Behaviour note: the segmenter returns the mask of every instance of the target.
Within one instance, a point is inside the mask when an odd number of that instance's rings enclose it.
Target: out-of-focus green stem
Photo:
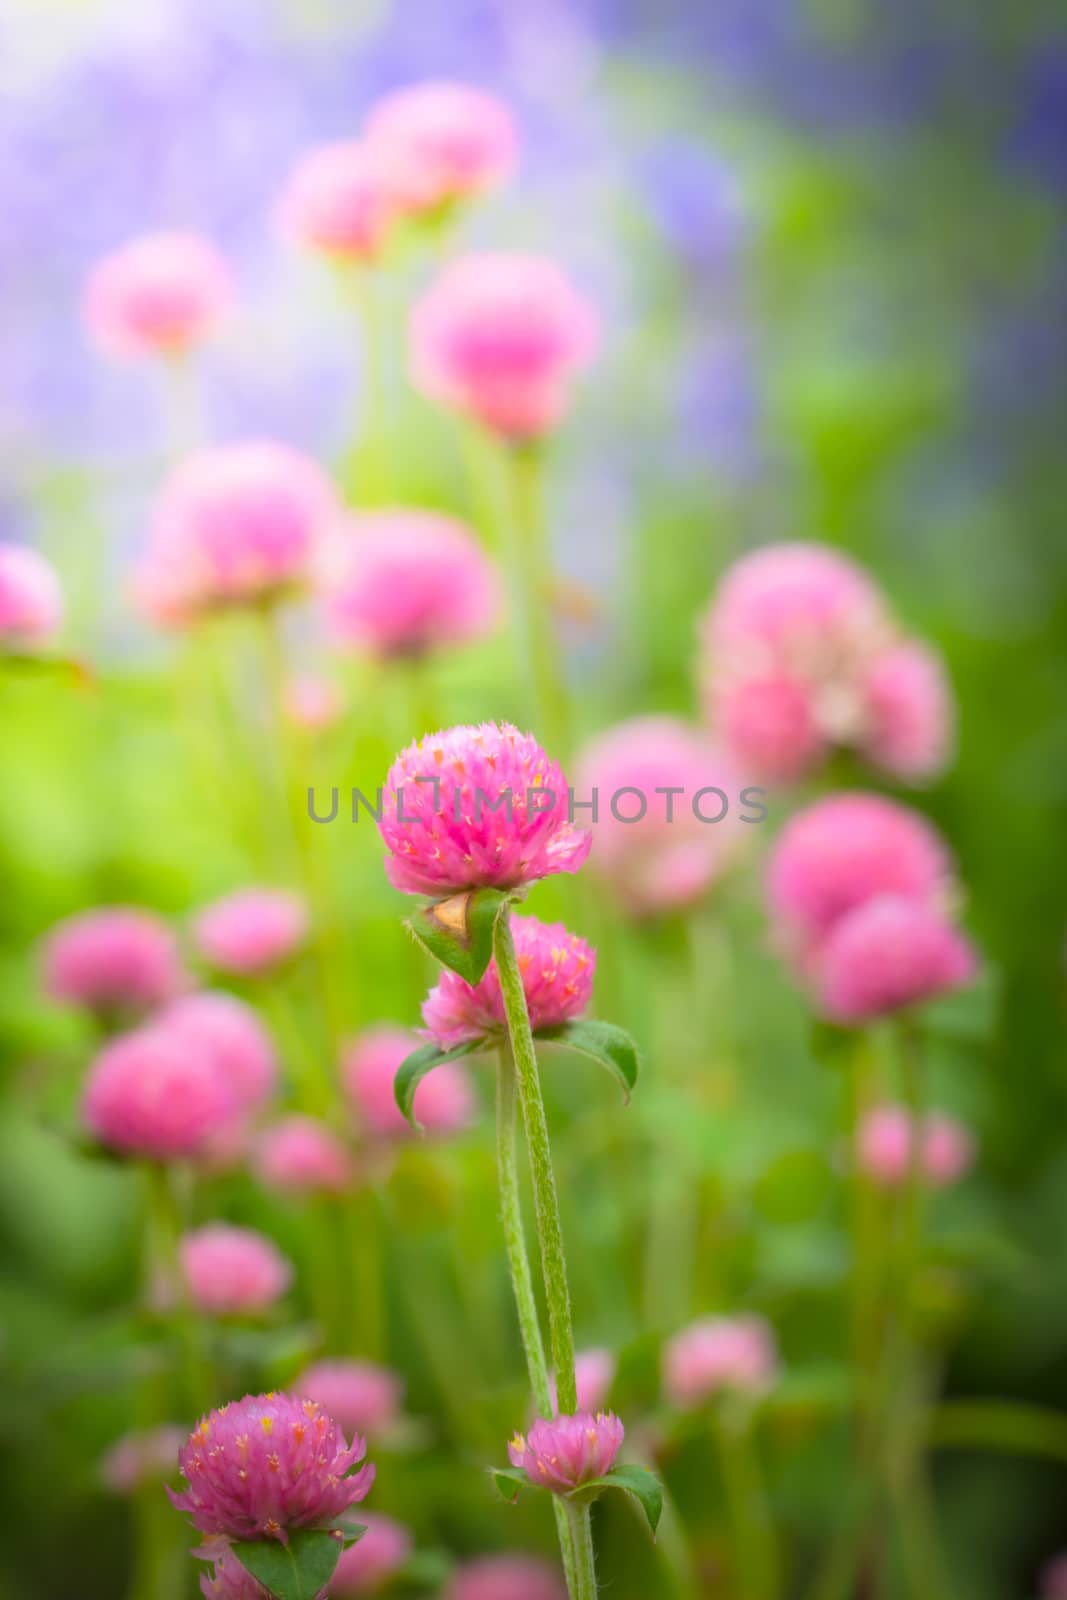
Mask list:
[[[214,1401],[214,1380],[204,1347],[203,1331],[180,1266],[179,1251],[182,1221],[170,1171],[163,1165],[148,1163],[146,1167],[147,1210],[146,1257],[146,1286],[150,1295],[159,1283],[167,1295],[173,1295],[173,1318],[182,1360],[181,1411],[188,1415],[198,1415]]]
[[[526,444],[506,447],[511,489],[511,513],[505,521],[506,549],[517,635],[523,655],[534,731],[553,757],[561,760],[569,753],[571,741],[570,711],[561,669],[561,648],[552,617],[553,563],[545,516],[542,456],[537,446]]]
[[[740,1595],[745,1600],[774,1600],[779,1591],[778,1551],[759,1468],[753,1448],[750,1415],[723,1412],[716,1417],[716,1434],[730,1519],[733,1545],[737,1561]]]

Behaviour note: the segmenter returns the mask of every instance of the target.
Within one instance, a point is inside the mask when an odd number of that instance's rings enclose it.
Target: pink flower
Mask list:
[[[480,886],[514,888],[558,872],[576,872],[586,859],[592,842],[591,832],[576,828],[568,818],[568,788],[562,771],[531,737],[509,724],[486,723],[475,726],[459,726],[423,738],[398,755],[388,774],[379,829],[390,854],[384,866],[392,886],[404,892],[442,897]]]
[[[625,1431],[622,1423],[614,1414],[580,1411],[574,1414],[558,1416],[551,1420],[539,1419],[532,1424],[526,1437],[517,1434],[507,1448],[512,1466],[525,1472],[531,1482],[558,1494],[565,1495],[610,1472],[623,1442]]]
[[[135,590],[147,614],[167,625],[182,625],[215,608],[274,598],[304,584],[340,510],[331,484],[313,459],[278,443],[257,441],[202,449],[179,464],[165,482],[154,513],[147,552],[135,580]]]
[[[211,1412],[196,1428],[179,1454],[179,1466],[190,1487],[180,1495],[167,1490],[175,1507],[189,1514],[194,1526],[203,1534],[236,1540],[275,1538],[284,1543],[293,1529],[334,1526],[350,1506],[364,1499],[374,1481],[375,1469],[370,1463],[355,1471],[365,1452],[364,1442],[357,1437],[349,1447],[339,1426],[314,1402],[277,1392],[243,1399]]]
[[[1041,1581],[1040,1600],[1067,1600],[1067,1551],[1047,1563],[1042,1572]]]
[[[969,1130],[945,1114],[933,1111],[923,1119],[922,1140],[922,1167],[928,1182],[934,1187],[948,1186],[962,1178],[973,1164],[975,1153],[975,1142]]]
[[[460,522],[435,512],[394,510],[366,513],[350,520],[346,535],[336,542],[324,581],[327,620],[337,641],[382,657],[415,656],[435,648],[461,644],[486,635],[494,626],[501,606],[497,573],[471,532]]]
[[[502,1555],[483,1557],[463,1564],[456,1570],[445,1591],[444,1600],[567,1600],[567,1593],[561,1577],[552,1565],[535,1557]]]
[[[819,725],[811,697],[805,684],[786,671],[774,669],[725,682],[717,692],[713,712],[714,724],[728,750],[755,775],[779,783],[792,783],[814,769],[829,751],[828,740]]]
[[[293,1278],[293,1268],[271,1240],[254,1230],[222,1223],[211,1223],[185,1234],[180,1241],[180,1264],[185,1289],[197,1310],[207,1315],[220,1317],[258,1314],[268,1309],[288,1290]]]
[[[387,1431],[397,1420],[402,1403],[404,1388],[402,1380],[390,1370],[367,1361],[332,1359],[318,1362],[306,1369],[293,1387],[297,1395],[317,1401],[326,1412],[337,1420],[346,1433],[377,1435]]]
[[[895,775],[908,780],[925,779],[937,774],[946,765],[953,741],[954,707],[942,660],[930,649],[915,641],[905,641],[881,653],[870,665],[863,687],[865,702],[863,748],[870,760]]]
[[[232,1094],[207,1052],[192,1049],[161,1026],[149,1025],[116,1038],[101,1051],[91,1065],[83,1094],[82,1113],[86,1126],[103,1145],[124,1154],[162,1161],[200,1155],[207,1151],[217,1130],[231,1121],[234,1113]]]
[[[395,188],[403,210],[412,215],[434,212],[493,187],[509,175],[516,160],[516,134],[508,107],[491,95],[459,83],[432,80],[390,93],[373,107],[365,128],[370,147],[379,149],[395,170]]]
[[[104,1011],[115,1009],[148,1009],[174,998],[188,983],[174,935],[161,918],[133,907],[108,906],[79,913],[55,925],[42,943],[42,982],[47,995],[60,1003]]]
[[[723,1389],[758,1395],[773,1382],[777,1367],[777,1354],[772,1331],[762,1317],[748,1315],[735,1317],[708,1317],[695,1322],[675,1335],[665,1346],[663,1358],[664,1385],[670,1404],[681,1410],[693,1409]]]
[[[591,361],[597,340],[595,315],[554,262],[537,256],[499,253],[467,256],[447,267],[413,311],[411,326],[413,377],[417,387],[433,399],[473,417],[490,430],[512,440],[543,435],[558,422],[566,407],[571,376]]]
[[[418,1047],[419,1038],[405,1030],[384,1026],[367,1030],[345,1050],[341,1063],[342,1085],[360,1125],[373,1135],[389,1139],[410,1137],[411,1129],[396,1104],[394,1089],[395,1075],[402,1061]],[[415,1091],[414,1113],[422,1128],[430,1133],[449,1134],[467,1127],[473,1121],[476,1105],[470,1078],[459,1063],[444,1063],[422,1080]]]
[[[913,1122],[906,1109],[898,1105],[886,1104],[870,1109],[863,1118],[857,1131],[857,1159],[862,1170],[878,1184],[887,1188],[899,1187],[908,1180],[914,1145]],[[966,1174],[974,1159],[974,1141],[968,1130],[943,1113],[933,1112],[922,1119],[919,1141],[919,1166],[921,1178],[932,1187],[946,1187]]]
[[[954,886],[952,863],[941,837],[924,817],[891,800],[864,792],[841,792],[817,802],[794,815],[781,832],[772,851],[767,877],[767,897],[770,913],[785,944],[799,959],[806,959],[841,917],[879,895],[898,895],[938,908],[950,899]]]
[[[579,1410],[596,1413],[602,1409],[615,1378],[617,1367],[616,1356],[607,1348],[592,1348],[577,1353],[575,1359],[577,1399]],[[549,1379],[553,1405],[558,1409],[555,1375]]]
[[[393,163],[364,141],[348,140],[319,146],[306,154],[292,173],[282,202],[281,215],[284,228],[299,243],[345,262],[369,262],[377,260],[385,248],[398,211],[394,187]]]
[[[699,899],[727,866],[741,844],[745,829],[738,821],[741,784],[731,762],[711,745],[706,737],[672,716],[637,717],[616,725],[587,745],[577,763],[576,792],[586,800],[596,791],[598,811],[593,830],[592,867],[614,887],[633,914],[645,915],[685,905]],[[720,789],[730,808],[720,823],[703,823],[693,808],[693,797],[706,789]],[[708,793],[699,803],[703,815],[714,817],[721,811],[722,797]],[[686,791],[670,797],[658,792],[668,787]],[[620,793],[627,789],[639,791],[639,795]],[[646,805],[642,817],[640,796]]]
[[[341,1139],[325,1124],[309,1116],[289,1115],[259,1135],[253,1158],[258,1178],[268,1187],[291,1194],[326,1193],[343,1193],[351,1186],[354,1174],[350,1154]]]
[[[357,1520],[366,1530],[358,1542],[343,1553],[328,1586],[330,1600],[347,1600],[351,1597],[376,1592],[408,1560],[413,1548],[413,1539],[408,1529],[392,1518],[379,1514],[361,1512]]]
[[[195,1050],[206,1053],[227,1085],[236,1108],[244,1112],[260,1107],[270,1099],[276,1090],[278,1069],[273,1043],[260,1017],[250,1005],[226,993],[205,991],[181,997],[157,1017],[158,1025]]]
[[[100,1474],[107,1487],[116,1495],[131,1496],[147,1484],[159,1483],[176,1472],[180,1448],[186,1436],[186,1429],[176,1424],[165,1424],[157,1427],[124,1435],[111,1446],[100,1463]]]
[[[308,931],[308,914],[303,902],[296,894],[270,889],[251,888],[234,892],[204,909],[194,922],[194,939],[204,958],[219,971],[247,976],[267,971],[291,957],[304,942]]]
[[[892,894],[878,895],[837,919],[815,957],[814,982],[821,1010],[830,1018],[845,1025],[863,1022],[952,991],[972,981],[977,969],[977,957],[970,943],[930,904]]]
[[[232,284],[227,264],[209,239],[190,232],[160,232],[139,236],[98,262],[89,277],[83,311],[90,334],[102,348],[115,355],[181,355],[211,334],[231,304]]]
[[[29,648],[47,641],[61,626],[64,613],[63,597],[58,578],[51,564],[35,549],[0,541],[0,645],[17,649]]]
[[[271,1592],[259,1583],[232,1552],[228,1552],[217,1561],[212,1572],[203,1574],[200,1579],[201,1594],[208,1600],[273,1600]]]
[[[562,924],[544,924],[532,916],[512,916],[511,926],[533,1032],[557,1026],[580,1016],[590,1002],[597,954],[584,940],[568,932]],[[453,971],[444,969],[424,1003],[422,1013],[427,1031],[442,1050],[501,1032],[505,1025],[505,1010],[494,957],[481,981],[473,987]]]
[[[341,716],[343,708],[340,692],[330,680],[311,674],[304,673],[293,677],[285,688],[285,711],[292,724],[306,732],[317,732],[335,724]]]

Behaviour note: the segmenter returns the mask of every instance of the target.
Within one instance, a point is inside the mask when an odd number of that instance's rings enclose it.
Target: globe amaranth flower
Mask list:
[[[306,906],[299,896],[289,892],[263,888],[251,888],[234,892],[203,909],[194,920],[194,940],[202,956],[220,972],[248,976],[268,971],[290,958],[302,945],[307,935],[309,922]]]
[[[414,308],[411,321],[411,354],[414,384],[429,397],[474,419],[493,432],[513,441],[537,438],[552,429],[566,409],[571,378],[593,358],[597,340],[596,319],[591,308],[553,261],[534,255],[500,253],[465,256],[447,267]]]
[[[497,97],[461,83],[437,80],[411,85],[386,95],[372,107],[364,129],[369,146],[383,155],[394,174],[394,193],[404,214],[415,216],[435,213],[498,185],[510,175],[516,161],[516,133],[509,109]]]
[[[58,577],[50,562],[34,548],[0,541],[0,647],[18,650],[35,648],[48,641],[60,628],[64,615],[64,600]]]
[[[179,1246],[179,1262],[183,1287],[194,1308],[207,1315],[217,1317],[255,1315],[270,1309],[286,1292],[293,1281],[293,1267],[269,1238],[251,1229],[223,1223],[211,1223],[182,1235]]]
[[[739,820],[738,799],[742,784],[731,760],[714,747],[706,735],[671,716],[648,716],[626,720],[590,741],[577,760],[576,789],[584,797],[596,792],[597,802],[591,869],[610,885],[634,915],[650,915],[698,901],[734,859],[748,830]],[[723,800],[706,793],[695,811],[693,797],[716,789],[729,808],[719,823],[701,821],[701,816],[718,816]]]
[[[265,1129],[258,1137],[253,1154],[253,1163],[257,1176],[266,1187],[289,1194],[344,1193],[351,1187],[355,1175],[351,1155],[343,1140],[326,1124],[313,1117],[293,1113]]]
[[[732,1317],[708,1317],[689,1325],[668,1341],[663,1354],[664,1388],[670,1403],[680,1410],[692,1409],[723,1390],[759,1395],[771,1384],[777,1369],[777,1353],[772,1330],[762,1317],[751,1315]]]
[[[392,1427],[399,1417],[404,1391],[403,1379],[389,1369],[367,1361],[350,1359],[327,1359],[315,1363],[304,1371],[292,1388],[297,1395],[314,1400],[350,1434],[379,1435]]]
[[[233,1095],[208,1054],[194,1050],[159,1025],[147,1025],[113,1040],[96,1057],[90,1067],[82,1098],[82,1118],[88,1130],[105,1146],[122,1154],[161,1161],[196,1157],[207,1152],[218,1129],[233,1120]]]
[[[381,658],[422,655],[430,650],[474,641],[492,631],[501,609],[498,574],[472,533],[460,521],[434,512],[414,510],[383,510],[352,517],[343,535],[335,541],[324,564],[323,596],[327,623],[336,641]]]
[[[509,723],[454,727],[414,742],[395,759],[387,778],[379,827],[389,853],[384,867],[392,886],[404,892],[442,897],[478,887],[516,888],[557,872],[577,872],[589,853],[593,835],[570,822],[568,787],[560,766],[546,755],[534,738]]]
[[[180,1494],[167,1490],[175,1507],[187,1513],[200,1533],[230,1540],[276,1539],[284,1543],[296,1528],[330,1528],[371,1489],[376,1471],[371,1463],[358,1467],[365,1454],[364,1440],[357,1438],[349,1445],[340,1426],[315,1402],[279,1392],[245,1398],[211,1412],[194,1430],[179,1454],[179,1467],[189,1487]]]
[[[339,514],[339,505],[329,479],[309,456],[269,440],[204,448],[183,460],[168,476],[155,506],[147,549],[134,578],[135,597],[149,616],[165,625],[183,626],[216,609],[276,598],[304,586]]]
[[[511,927],[531,1025],[534,1033],[574,1020],[585,1011],[591,996],[597,955],[590,945],[560,924],[544,924],[532,916],[512,916]],[[422,1013],[427,1032],[443,1050],[502,1032],[506,1024],[505,1007],[494,957],[480,982],[473,987],[452,970],[444,969],[424,1003]]]
[[[42,981],[46,994],[59,1003],[100,1011],[145,1010],[169,1001],[187,987],[189,980],[182,964],[175,935],[161,918],[135,907],[105,906],[78,913],[55,925],[44,938],[41,954]]]
[[[186,1428],[175,1424],[164,1424],[153,1428],[127,1433],[110,1447],[100,1462],[100,1475],[107,1488],[117,1495],[132,1496],[147,1484],[159,1483],[176,1473],[179,1451],[186,1437]]]
[[[332,1600],[345,1600],[379,1591],[410,1557],[415,1544],[410,1531],[395,1519],[377,1513],[359,1512],[358,1522],[366,1529],[357,1542],[344,1551],[329,1583],[328,1592]]]
[[[580,1412],[534,1421],[525,1438],[518,1434],[508,1445],[508,1455],[512,1466],[525,1472],[530,1482],[557,1494],[567,1495],[609,1472],[614,1465],[625,1435],[623,1424],[613,1413]]]
[[[202,991],[183,996],[160,1012],[155,1020],[157,1024],[194,1050],[208,1055],[229,1088],[236,1110],[244,1113],[260,1108],[271,1099],[277,1087],[278,1065],[275,1048],[264,1023],[254,1008],[236,997],[222,992]]]
[[[956,990],[970,982],[977,972],[977,957],[971,944],[936,908],[920,900],[887,894],[876,896],[837,919],[814,958],[813,982],[820,1009],[832,1020],[845,1024],[861,1023]]]
[[[540,1558],[523,1555],[494,1555],[474,1559],[457,1567],[445,1589],[443,1600],[567,1600],[567,1592],[561,1576],[555,1567]]]
[[[400,1028],[383,1026],[369,1029],[345,1048],[341,1063],[342,1086],[360,1128],[381,1139],[408,1139],[413,1131],[396,1104],[394,1084],[399,1065],[419,1046],[417,1035]],[[421,1080],[414,1095],[414,1114],[426,1133],[442,1135],[457,1132],[471,1125],[477,1108],[471,1078],[460,1063],[445,1063]]]
[[[309,151],[293,169],[280,208],[283,230],[295,241],[340,262],[372,262],[379,258],[388,242],[399,211],[393,176],[394,163],[378,149],[361,140],[346,140],[323,145]]]
[[[229,308],[233,293],[230,271],[222,255],[209,239],[191,232],[160,232],[141,235],[99,261],[91,273],[85,291],[84,318],[91,337],[104,350],[119,356],[180,355],[207,339]]]
[[[871,1107],[861,1120],[856,1134],[856,1156],[861,1170],[877,1184],[886,1188],[898,1188],[908,1181],[913,1159],[917,1159],[919,1180],[934,1188],[948,1186],[962,1177],[974,1162],[975,1141],[967,1128],[944,1113],[934,1111],[923,1116],[918,1126],[906,1108],[892,1103]]]

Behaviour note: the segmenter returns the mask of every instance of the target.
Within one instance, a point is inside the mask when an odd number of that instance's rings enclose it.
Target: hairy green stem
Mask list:
[[[597,1600],[598,1591],[591,1521],[591,1505],[580,1505],[569,1501],[565,1503],[566,1516],[569,1523],[575,1555],[575,1586],[573,1590],[573,1600]]]

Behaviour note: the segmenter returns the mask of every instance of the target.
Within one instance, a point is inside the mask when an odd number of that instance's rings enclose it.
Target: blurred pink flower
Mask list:
[[[293,1278],[292,1266],[270,1239],[254,1230],[219,1222],[208,1224],[183,1235],[180,1242],[180,1265],[184,1286],[194,1307],[205,1315],[222,1317],[258,1314],[270,1308],[289,1288]]]
[[[609,1349],[599,1347],[577,1352],[575,1359],[578,1410],[595,1413],[602,1410],[615,1378],[617,1367],[616,1357]],[[551,1375],[550,1384],[553,1405],[558,1411],[558,1403],[555,1376]]]
[[[396,1104],[394,1092],[395,1075],[402,1061],[420,1045],[415,1033],[386,1026],[368,1029],[346,1048],[341,1063],[342,1085],[360,1126],[376,1137],[407,1138],[412,1131]],[[459,1063],[445,1063],[426,1076],[415,1090],[414,1113],[425,1131],[440,1134],[456,1132],[471,1125],[477,1105],[469,1076]]]
[[[327,621],[337,642],[383,657],[414,656],[439,647],[461,644],[484,636],[494,627],[500,611],[500,588],[496,570],[468,528],[455,519],[435,512],[397,509],[370,512],[351,518],[343,535],[335,541],[326,562],[323,587]]]
[[[908,1179],[913,1149],[913,1122],[906,1109],[900,1105],[885,1104],[873,1108],[865,1114],[857,1131],[857,1156],[861,1169],[875,1182],[888,1188],[899,1187]],[[968,1129],[943,1113],[931,1112],[921,1120],[919,1163],[921,1178],[932,1187],[946,1187],[961,1178],[974,1162],[974,1140]]]
[[[413,310],[411,325],[412,365],[415,384],[431,398],[475,418],[490,430],[512,440],[544,435],[559,421],[566,407],[571,377],[591,360],[598,340],[595,313],[553,261],[538,256],[502,253],[466,256],[448,266]]]
[[[238,890],[211,904],[196,916],[193,931],[196,944],[202,956],[219,971],[247,976],[267,971],[285,961],[298,950],[306,938],[309,924],[307,910],[299,896],[289,892],[264,888]]]
[[[512,916],[511,927],[533,1032],[556,1026],[579,1017],[590,1003],[596,960],[595,950],[582,939],[572,934],[560,923],[544,924],[532,916]],[[473,987],[451,970],[444,969],[424,1003],[421,1014],[429,1034],[442,1050],[503,1031],[505,1024],[505,1010],[494,957],[481,981]]]
[[[47,641],[61,626],[64,615],[64,601],[58,577],[52,565],[34,548],[0,541],[0,646],[18,649],[31,648]]]
[[[184,625],[211,609],[277,597],[304,584],[340,512],[331,481],[309,456],[268,440],[205,448],[184,459],[166,479],[154,511],[147,550],[134,577],[135,596],[149,616],[166,625]]]
[[[725,682],[717,691],[713,715],[714,726],[728,750],[756,776],[779,783],[792,783],[814,768],[828,753],[829,745],[824,732],[820,729],[808,689],[797,677],[779,668]]]
[[[942,660],[933,650],[915,641],[905,641],[881,653],[871,664],[863,685],[865,708],[862,747],[870,760],[901,779],[920,780],[943,771],[954,743],[954,704]]]
[[[294,1114],[280,1120],[259,1135],[253,1153],[253,1164],[258,1177],[265,1186],[289,1194],[343,1193],[352,1185],[354,1170],[350,1154],[344,1143],[328,1125],[312,1117]]]
[[[83,310],[89,333],[100,347],[115,355],[181,355],[210,335],[231,305],[233,289],[228,265],[211,241],[193,232],[145,233],[96,263],[87,283]]]
[[[271,1592],[258,1582],[231,1551],[222,1555],[211,1572],[201,1575],[200,1588],[205,1600],[273,1600]]]
[[[614,888],[633,913],[646,916],[697,901],[726,868],[740,846],[747,828],[738,821],[741,783],[731,761],[716,750],[705,735],[672,716],[646,716],[621,722],[592,740],[578,756],[575,789],[583,799],[597,791],[598,813],[593,825],[592,869]],[[722,790],[730,808],[722,822],[702,823],[693,808],[693,796],[708,787]],[[615,811],[611,807],[617,792],[629,788],[639,791],[647,807],[640,821],[619,820],[637,815],[640,808],[633,794],[621,797]],[[711,816],[721,809],[721,798],[710,796],[701,802]],[[668,786],[686,791],[670,798],[659,792]]]
[[[164,1424],[154,1428],[128,1433],[117,1440],[105,1454],[100,1463],[100,1475],[106,1486],[116,1495],[131,1496],[146,1485],[162,1482],[177,1472],[179,1450],[186,1437],[186,1428],[175,1424]]]
[[[1043,1569],[1041,1576],[1040,1600],[1067,1600],[1067,1551],[1051,1559]]]
[[[277,1086],[278,1066],[273,1043],[264,1023],[252,1006],[227,993],[204,991],[184,996],[166,1008],[155,1020],[163,1028],[195,1050],[206,1053],[229,1088],[236,1108],[243,1112],[261,1107],[274,1095]]]
[[[614,1465],[625,1435],[623,1424],[614,1414],[580,1411],[549,1420],[539,1419],[532,1424],[526,1437],[518,1435],[508,1444],[508,1455],[512,1466],[525,1472],[531,1482],[555,1493],[565,1495],[608,1473]]]
[[[218,1128],[231,1122],[234,1112],[232,1093],[206,1052],[193,1049],[161,1026],[148,1025],[114,1039],[97,1055],[89,1070],[82,1101],[82,1117],[88,1129],[103,1145],[122,1153],[161,1161],[198,1156],[207,1150]]]
[[[402,1379],[388,1369],[367,1361],[348,1359],[326,1359],[307,1368],[293,1386],[295,1394],[314,1400],[350,1434],[378,1435],[388,1430],[398,1419],[403,1399],[404,1387]]]
[[[384,868],[395,889],[439,897],[481,886],[514,888],[558,872],[577,872],[589,853],[593,835],[568,821],[568,787],[560,766],[546,755],[533,737],[509,724],[482,723],[429,734],[403,751],[389,768],[379,828],[389,853]]]
[[[934,907],[922,901],[891,894],[875,896],[836,920],[814,959],[814,984],[820,1008],[832,1020],[846,1024],[863,1022],[955,990],[974,979],[978,962],[973,946]]]
[[[302,673],[290,679],[285,692],[285,709],[287,717],[293,725],[307,732],[316,732],[327,728],[338,722],[343,710],[341,694],[336,685],[328,679],[308,673]]]
[[[670,1403],[680,1410],[692,1409],[723,1389],[752,1394],[760,1394],[773,1382],[777,1369],[778,1359],[772,1330],[763,1318],[751,1315],[732,1317],[706,1317],[684,1328],[666,1344],[663,1355],[664,1387]]]
[[[115,1009],[145,1010],[175,998],[188,984],[175,936],[161,917],[134,907],[106,906],[84,911],[57,923],[42,942],[42,982],[47,995],[60,1003],[104,1011]]]
[[[351,1597],[376,1592],[407,1561],[413,1550],[413,1539],[408,1529],[392,1518],[379,1514],[360,1511],[357,1522],[367,1530],[358,1542],[343,1553],[328,1586],[328,1592],[332,1600],[347,1600]]]
[[[437,211],[491,188],[508,177],[516,161],[516,135],[510,111],[498,98],[461,83],[429,80],[385,95],[372,109],[366,124],[366,137],[372,148],[380,150],[394,170],[394,191],[404,212],[416,215]]]
[[[297,242],[344,262],[369,262],[378,259],[386,245],[397,214],[393,162],[365,141],[351,140],[322,145],[308,152],[293,170],[281,203],[281,219],[284,230]]]
[[[551,1564],[536,1557],[517,1555],[485,1556],[465,1563],[456,1569],[444,1592],[444,1600],[567,1600],[567,1592],[560,1574]]]
[[[285,1543],[290,1532],[300,1528],[333,1527],[352,1505],[364,1499],[374,1481],[375,1469],[369,1463],[354,1471],[366,1451],[359,1437],[349,1446],[340,1427],[315,1402],[279,1392],[245,1398],[211,1412],[195,1429],[180,1452],[179,1465],[189,1487],[179,1495],[167,1489],[174,1506],[187,1513],[201,1534],[236,1540],[273,1538]]]

